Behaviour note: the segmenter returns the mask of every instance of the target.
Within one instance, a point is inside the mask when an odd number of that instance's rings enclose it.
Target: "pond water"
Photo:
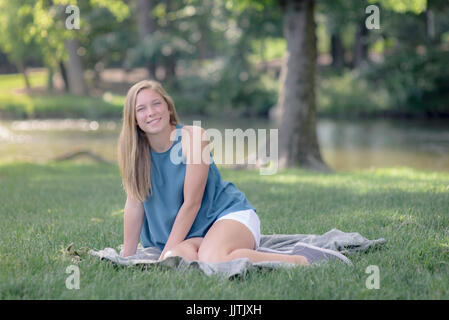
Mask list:
[[[420,169],[449,171],[449,122],[397,120],[342,120],[320,119],[318,123],[318,136],[323,157],[330,167],[338,171],[343,171],[376,167],[401,167],[405,166]],[[84,119],[44,119],[46,120],[0,121],[0,162],[21,161],[45,162],[69,152],[80,150],[88,150],[112,161],[117,161],[117,141],[121,126],[121,120],[92,121]],[[232,129],[240,128],[244,131],[249,128],[260,129],[276,128],[266,119],[250,120],[231,120],[181,117],[182,123],[189,124],[199,120],[204,128],[215,128],[224,133],[225,128]],[[86,158],[80,157],[77,161],[90,161]]]

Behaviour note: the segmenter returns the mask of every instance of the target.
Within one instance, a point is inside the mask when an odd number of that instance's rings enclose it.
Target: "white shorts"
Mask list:
[[[260,242],[260,221],[258,216],[256,212],[251,209],[247,209],[249,210],[244,210],[240,211],[232,212],[216,220],[215,222],[219,221],[223,219],[231,219],[239,222],[243,224],[250,230],[254,237],[255,241],[255,249],[259,248]]]

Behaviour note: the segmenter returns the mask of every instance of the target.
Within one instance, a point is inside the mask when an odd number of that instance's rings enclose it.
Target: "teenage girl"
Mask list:
[[[317,261],[341,258],[339,253],[306,245],[296,247],[292,255],[262,252],[256,251],[260,242],[260,221],[255,209],[243,193],[233,183],[223,180],[208,148],[209,143],[205,130],[199,127],[180,124],[173,101],[163,88],[160,83],[152,80],[143,80],[132,86],[128,92],[123,112],[123,124],[119,140],[119,163],[123,185],[127,196],[124,212],[124,243],[121,256],[126,257],[136,254],[139,237],[143,247],[156,246],[162,251],[159,260],[175,255],[191,261],[196,260],[207,262],[223,262],[246,257],[252,262],[269,261],[281,261],[306,266]]]

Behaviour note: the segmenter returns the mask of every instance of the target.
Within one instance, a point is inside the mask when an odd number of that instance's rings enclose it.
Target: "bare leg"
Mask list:
[[[198,250],[203,239],[204,238],[198,237],[194,237],[196,238],[190,238],[186,240],[185,240],[166,253],[164,259],[170,256],[180,256],[186,260],[191,261],[198,260]]]
[[[198,256],[199,260],[207,262],[221,262],[230,261],[239,258],[248,258],[251,262],[274,261],[287,262],[305,266],[310,265],[304,256],[260,252],[253,250],[255,243],[254,237],[249,229],[241,223],[235,220],[225,219],[217,222],[211,227],[201,243],[198,252]]]
[[[226,261],[230,261],[239,258],[245,257],[249,259],[253,262],[272,261],[276,261],[287,262],[305,266],[308,266],[309,264],[306,258],[302,256],[298,255],[293,255],[270,253],[260,252],[250,249],[236,249],[230,253],[225,257]]]

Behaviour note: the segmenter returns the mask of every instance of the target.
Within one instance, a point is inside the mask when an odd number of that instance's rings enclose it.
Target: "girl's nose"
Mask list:
[[[148,116],[152,117],[155,113],[155,109],[151,106],[149,106],[148,109]]]

